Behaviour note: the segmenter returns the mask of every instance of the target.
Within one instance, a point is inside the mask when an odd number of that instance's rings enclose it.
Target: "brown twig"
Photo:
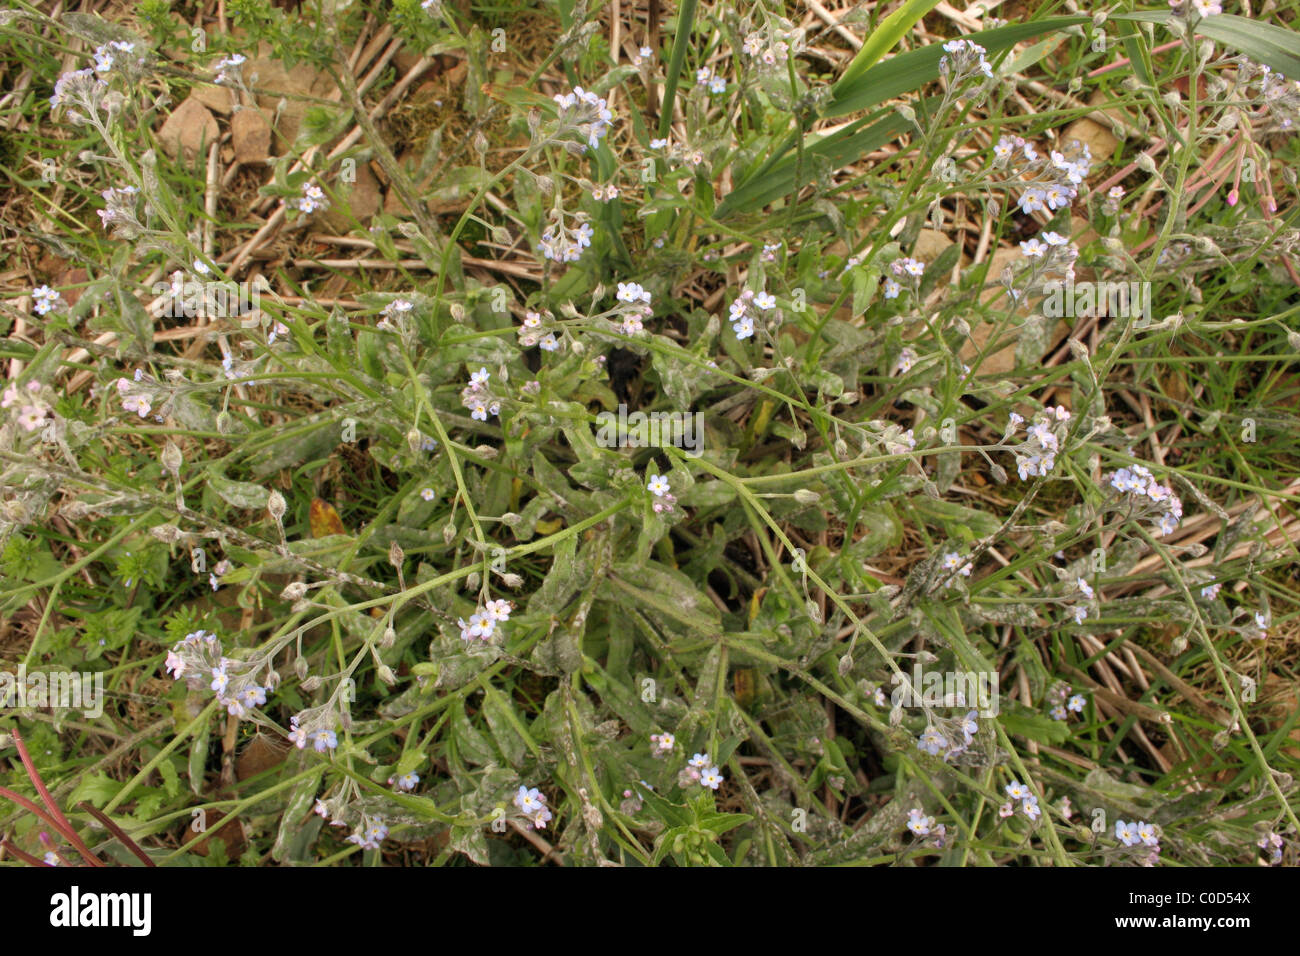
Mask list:
[[[137,843],[130,838],[123,829],[104,813],[86,801],[82,801],[77,807],[92,816],[114,835],[122,844],[148,867],[157,866],[154,862]]]
[[[10,733],[28,775],[50,814],[56,821],[51,824],[62,833],[92,866],[104,866],[103,862],[93,855],[53,799],[35,767],[25,746],[20,732],[15,727]]]

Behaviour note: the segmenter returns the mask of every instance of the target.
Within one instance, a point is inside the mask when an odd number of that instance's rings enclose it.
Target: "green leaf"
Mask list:
[[[1222,14],[1201,19],[1196,28],[1196,34],[1206,37],[1292,78],[1300,75],[1300,34],[1280,26],[1229,14]],[[1170,10],[1151,10],[1111,15],[1111,19],[1118,21],[1132,21],[1160,24],[1168,22],[1174,15]]]
[[[74,806],[83,800],[89,802],[97,808],[103,808],[125,785],[101,772],[81,779],[66,801],[67,805]]]
[[[266,507],[269,497],[269,489],[257,484],[232,480],[210,470],[206,480],[207,485],[225,502],[237,508],[246,509],[261,509]]]
[[[708,481],[697,483],[684,491],[678,497],[679,503],[686,507],[717,507],[730,503],[736,496],[736,489],[730,484],[720,481]]]
[[[850,63],[833,89],[837,93],[876,63],[884,53],[893,48],[902,38],[940,0],[910,0],[880,22]]]
[[[307,853],[319,829],[301,825],[315,799],[319,787],[321,772],[306,776],[294,789],[280,818],[280,823],[271,853],[273,859],[281,863],[301,862],[307,859]]]
[[[509,704],[500,693],[490,686],[486,685],[483,706],[483,713],[495,742],[510,765],[518,768],[523,764],[526,748],[526,742],[514,725]]]
[[[751,821],[753,817],[748,814],[714,814],[700,819],[700,825],[720,835]]]
[[[941,44],[931,44],[888,59],[858,73],[846,72],[834,86],[832,99],[821,112],[821,118],[832,118],[866,110],[889,100],[917,90],[938,78],[938,62],[943,53]],[[805,144],[805,162],[826,161],[832,169],[839,169],[911,129],[911,124],[893,109],[882,109],[811,145]],[[794,187],[795,158],[788,156],[803,132],[796,132],[771,151],[766,162],[739,183],[717,208],[714,217],[720,220],[737,213],[752,212],[788,194]],[[1090,21],[1078,15],[1012,25],[970,34],[966,38],[983,46],[990,56],[1037,36]],[[864,57],[860,50],[861,62],[871,64],[894,43]],[[938,106],[939,98],[933,97],[923,105],[932,109]],[[889,38],[879,27],[880,44]],[[922,0],[918,7],[930,1]]]
[[[667,69],[662,103],[660,107],[659,138],[668,137],[672,122],[675,99],[686,52],[692,41],[692,33],[698,0],[682,0],[678,13],[673,45]]]
[[[1003,711],[998,718],[1008,735],[1021,737],[1047,745],[1056,745],[1062,743],[1070,737],[1070,729],[1067,722],[1055,720],[1048,716],[1018,709],[1014,711]]]

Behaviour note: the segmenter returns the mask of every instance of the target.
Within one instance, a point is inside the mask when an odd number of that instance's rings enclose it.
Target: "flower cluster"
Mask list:
[[[34,311],[40,315],[45,315],[59,307],[62,303],[61,294],[47,285],[43,285],[33,290],[32,294]]]
[[[223,559],[214,566],[212,571],[209,575],[209,583],[211,588],[214,592],[220,589],[220,579],[231,572],[232,568],[231,562],[227,559]]]
[[[928,835],[935,824],[934,818],[925,815],[923,810],[919,808],[912,808],[909,812],[909,818],[907,824],[908,829],[915,835],[920,836]]]
[[[1000,807],[999,815],[1004,818],[1011,816],[1015,808],[1014,804],[1018,801],[1022,811],[1030,820],[1036,820],[1041,814],[1041,809],[1038,803],[1038,798],[1032,792],[1029,787],[1014,780],[1004,788],[1006,794],[1012,799]]]
[[[718,74],[710,67],[704,67],[697,70],[696,83],[698,87],[707,87],[710,93],[715,94],[725,93],[727,86],[727,82],[725,78]]]
[[[691,783],[697,783],[704,787],[716,791],[724,780],[718,767],[712,763],[708,753],[695,753],[690,760],[680,775],[679,781],[684,785]]]
[[[542,233],[539,243],[539,250],[543,257],[558,262],[574,262],[581,258],[583,249],[589,247],[594,233],[590,224],[579,218],[576,226],[566,227],[561,220],[548,226]]]
[[[1047,693],[1045,702],[1049,709],[1049,715],[1053,720],[1063,721],[1068,719],[1070,713],[1081,714],[1086,704],[1086,698],[1080,694],[1072,694],[1072,689],[1069,684],[1058,681]]]
[[[380,816],[371,817],[363,813],[361,822],[353,833],[346,838],[347,842],[356,844],[365,850],[376,850],[380,848],[380,844],[389,835],[389,828]]]
[[[255,678],[261,664],[237,661],[223,656],[221,643],[214,633],[200,630],[189,634],[170,649],[165,662],[166,669],[176,680],[184,677],[191,689],[199,689],[206,683],[231,716],[243,718],[254,708],[265,704],[270,686],[263,687]]]
[[[959,83],[970,77],[980,75],[991,79],[994,74],[991,66],[985,58],[986,48],[963,38],[958,38],[943,44],[944,53],[939,62],[939,72],[948,77],[952,83]]]
[[[237,85],[242,78],[240,69],[247,59],[243,54],[234,54],[218,61],[214,66],[216,73],[212,83],[219,85],[230,86]]]
[[[1169,0],[1169,5],[1174,15],[1189,19],[1199,19],[1222,14],[1222,7],[1218,0]]]
[[[946,826],[942,824],[936,824],[934,817],[925,815],[924,811],[919,808],[911,808],[908,814],[907,827],[915,837],[931,837],[935,846],[943,848],[946,838]]]
[[[95,71],[101,74],[110,72],[116,69],[127,74],[138,73],[145,62],[145,56],[132,56],[135,50],[135,44],[121,41],[113,41],[97,48],[93,54]]]
[[[1280,834],[1270,831],[1257,841],[1256,845],[1268,853],[1270,865],[1274,865],[1282,862],[1284,841]]]
[[[652,295],[639,284],[634,282],[625,283],[619,282],[616,297],[620,304],[623,316],[619,331],[625,335],[633,335],[644,330],[644,321],[653,316],[653,310],[651,305]]]
[[[1258,76],[1258,98],[1261,102],[1261,116],[1272,116],[1277,130],[1293,131],[1300,122],[1300,84],[1262,64],[1249,63],[1241,72],[1248,82]]]
[[[304,711],[290,718],[290,732],[288,736],[289,741],[299,749],[304,749],[310,744],[317,753],[324,753],[332,751],[338,747],[338,738],[335,730],[338,720],[337,714],[331,705],[327,704]]]
[[[956,583],[956,576],[967,577],[971,575],[973,568],[972,564],[956,551],[944,553],[940,561],[940,566],[947,576],[947,586],[951,589]]]
[[[313,182],[307,181],[303,186],[302,196],[288,201],[287,205],[304,214],[310,214],[328,209],[329,203],[322,188]]]
[[[895,455],[902,454],[916,449],[916,441],[913,428],[903,429],[895,423],[889,423],[885,427],[880,439],[888,454]]]
[[[548,328],[554,320],[554,315],[548,310],[539,311],[527,310],[518,332],[520,345],[524,347],[538,346],[545,351],[553,352],[559,350],[561,343],[556,337],[555,331]]]
[[[765,33],[759,32],[752,32],[747,35],[742,43],[742,51],[752,59],[756,60],[765,66],[771,67],[783,64],[789,59],[796,33],[770,30]]]
[[[896,373],[901,375],[906,374],[911,371],[918,357],[916,352],[908,346],[901,349],[895,368]]]
[[[408,300],[401,298],[395,298],[385,305],[376,324],[377,330],[405,335],[409,331],[408,322],[414,310],[414,304]]]
[[[108,88],[106,83],[97,77],[90,68],[63,73],[56,82],[50,102],[52,110],[61,106],[77,106],[89,112],[95,112]],[[74,122],[83,122],[83,118],[74,112],[71,116]]]
[[[545,829],[547,823],[553,819],[553,814],[547,805],[547,797],[536,788],[531,788],[521,785],[515,795],[512,802],[528,820],[527,829]]]
[[[1084,577],[1076,577],[1076,589],[1083,596],[1083,600],[1089,602],[1094,601],[1095,595],[1094,590]],[[1080,625],[1088,616],[1088,607],[1083,603],[1076,603],[1071,608],[1075,623]]]
[[[972,710],[959,718],[932,718],[932,721],[920,735],[917,741],[918,749],[933,756],[942,755],[946,762],[965,752],[974,739],[974,735],[978,730],[978,711]],[[965,702],[960,699],[954,703],[960,705]]]
[[[409,792],[415,789],[419,782],[419,776],[416,772],[412,771],[401,775],[388,778],[388,784],[398,789]]]
[[[554,95],[554,101],[558,104],[562,131],[569,129],[576,130],[586,137],[587,146],[593,149],[599,147],[599,142],[606,134],[614,118],[605,99],[590,91],[585,91],[580,87],[575,87],[571,93]]]
[[[141,382],[143,376],[141,370],[137,369],[133,380],[129,380],[124,377],[119,377],[115,384],[116,390],[122,402],[123,410],[136,413],[142,419],[148,417],[152,409],[151,398],[145,391],[132,391],[132,386]],[[157,419],[161,421],[161,415]]]
[[[755,331],[755,321],[759,313],[773,310],[776,306],[775,297],[765,291],[756,293],[752,290],[746,289],[734,300],[729,309],[732,326],[739,340],[753,336]]]
[[[890,267],[893,277],[886,277],[883,286],[883,294],[886,299],[893,299],[898,297],[904,287],[899,280],[908,283],[914,293],[919,289],[920,280],[926,270],[923,262],[911,257],[902,257],[890,263]]]
[[[469,384],[462,390],[461,397],[463,407],[470,409],[473,420],[486,421],[489,414],[499,417],[500,409],[500,401],[493,396],[489,389],[490,373],[482,366],[478,371],[471,374]]]
[[[1027,439],[1015,449],[1018,475],[1022,481],[1034,476],[1045,476],[1051,472],[1065,436],[1066,424],[1072,415],[1062,405],[1037,412],[1027,430]],[[1017,433],[1025,418],[1013,411],[1009,417],[1009,422],[1004,441]]]
[[[486,642],[493,637],[498,623],[503,623],[509,620],[512,609],[511,603],[503,599],[487,600],[484,607],[475,611],[468,620],[458,619],[462,640],[469,642],[476,639]]]
[[[1182,516],[1182,502],[1169,486],[1157,483],[1149,469],[1141,465],[1121,468],[1102,479],[1122,494],[1128,496],[1128,501],[1138,506],[1143,512],[1157,517],[1155,529],[1160,537],[1171,534],[1176,528]]]
[[[101,197],[106,201],[106,208],[98,211],[103,225],[114,238],[135,239],[145,230],[137,217],[136,208],[139,191],[134,185],[128,185],[123,187],[111,188],[101,191]]]
[[[666,151],[669,162],[678,162],[690,169],[694,169],[704,163],[705,157],[703,151],[685,144],[674,143],[669,139],[652,139],[649,144],[651,149]],[[657,249],[663,247],[663,236],[655,239],[653,243]]]
[[[1158,858],[1159,852],[1159,834],[1155,825],[1144,821],[1127,823],[1121,819],[1115,822],[1115,838],[1126,847],[1131,847],[1139,845],[1152,849],[1146,865],[1153,865]]]
[[[1090,148],[1073,140],[1069,146],[1073,158],[1054,149],[1045,157],[1040,156],[1032,144],[1018,137],[1002,137],[992,150],[994,166],[1009,166],[1017,176],[1008,185],[1020,190],[1019,208],[1025,216],[1037,212],[1053,212],[1068,207],[1075,198],[1091,168]],[[1014,283],[1009,275],[1006,279],[1009,295],[1018,302],[1026,291],[1040,287],[1045,279],[1072,283],[1074,279],[1074,263],[1080,253],[1067,237],[1049,231],[1021,243],[1022,252],[1031,262],[1030,268],[1021,272]]]
[[[14,382],[6,387],[0,400],[0,408],[7,408],[18,406],[19,410],[17,421],[20,427],[29,432],[34,432],[44,424],[48,408],[39,396],[41,384],[33,379],[26,384],[27,403],[19,405],[22,400],[19,388]]]
[[[653,495],[652,507],[656,514],[667,513],[672,513],[677,499],[672,495],[668,479],[664,476],[655,474],[648,477],[647,488]]]
[[[674,750],[676,741],[674,735],[670,733],[665,732],[661,734],[652,734],[649,738],[653,746],[652,751],[652,755],[656,757],[663,757],[670,753]]]
[[[1022,191],[1019,204],[1022,213],[1027,215],[1037,211],[1054,211],[1068,207],[1078,194],[1078,188],[1090,173],[1092,162],[1090,148],[1073,140],[1068,146],[1073,158],[1060,151],[1051,150],[1046,157],[1041,156],[1033,144],[1019,137],[1003,135],[993,147],[993,163],[995,167],[1007,166],[1018,177],[1010,183]]]

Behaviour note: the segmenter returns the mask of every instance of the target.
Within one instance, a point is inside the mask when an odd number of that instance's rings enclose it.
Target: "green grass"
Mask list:
[[[679,865],[1133,866],[1153,850],[1120,842],[1117,821],[1154,824],[1160,865],[1254,866],[1270,857],[1256,842],[1280,834],[1283,862],[1295,863],[1296,671],[1297,382],[1296,142],[1274,120],[1299,113],[1296,84],[1263,104],[1241,55],[1283,70],[1300,52],[1290,8],[1258,20],[1216,15],[1198,27],[1215,44],[1205,59],[1163,10],[1118,4],[1102,24],[1047,3],[980,33],[995,78],[953,81],[938,61],[959,27],[920,2],[845,20],[862,52],[831,30],[799,37],[781,4],[665,6],[654,42],[624,9],[619,38],[656,55],[639,67],[611,48],[610,8],[447,4],[439,17],[399,0],[386,23],[367,7],[333,17],[246,0],[226,4],[230,36],[207,10],[204,50],[167,4],[145,4],[120,24],[23,5],[0,21],[9,95],[0,109],[0,184],[6,203],[0,360],[15,391],[0,414],[0,674],[77,671],[103,680],[102,709],[34,706],[0,710],[0,787],[38,801],[20,744],[91,854],[131,866],[133,845],[161,865]],[[311,98],[302,134],[232,173],[230,151],[169,159],[160,125],[233,52],[255,57],[258,40],[284,64],[335,78],[339,99]],[[1007,297],[993,254],[1055,231],[1077,246],[1076,280],[1151,283],[1152,324],[1121,315],[1070,316],[1065,335]],[[998,140],[1019,136],[1044,157],[1098,110],[1120,113],[1129,133],[1095,155],[1069,205],[1036,218],[1019,209],[1025,153],[999,160]],[[148,314],[154,285],[201,260],[211,280],[265,278],[261,323]],[[370,39],[387,24],[408,50],[442,57],[384,110],[446,74],[445,101],[398,151],[380,106],[413,61],[376,63]],[[48,103],[62,71],[90,66],[96,46],[132,36],[146,63],[105,73],[114,111],[83,124]],[[628,409],[703,417],[702,455],[674,447],[601,447],[598,413]],[[80,859],[69,832],[14,801],[0,808],[1,864]],[[979,676],[998,698],[963,731],[972,703],[890,701],[916,669]],[[1156,534],[1161,507],[1112,488],[1111,473],[1140,465],[1183,506],[1173,534]],[[613,119],[597,132],[551,98],[577,84],[608,99]],[[232,715],[208,687],[219,655],[232,688],[261,687],[266,698]],[[138,229],[105,229],[103,190],[131,185]],[[592,228],[575,262],[544,257],[545,230]],[[1043,294],[1025,278],[1062,262],[1014,255],[1012,284],[1032,307]],[[315,183],[342,225],[286,207]],[[746,289],[756,297],[754,335],[738,338],[728,311]],[[634,281],[652,298],[640,330],[615,292]],[[1017,456],[1059,445],[1049,474],[1019,476]],[[999,813],[1017,781],[1037,799],[1041,816]],[[533,829],[515,796],[536,787],[553,817]],[[510,31],[552,17],[554,50]],[[472,614],[498,609],[488,640],[461,636]],[[722,779],[715,791],[689,776],[695,753]],[[45,284],[63,293],[61,305],[41,315],[32,291]],[[216,657],[180,645],[198,630],[220,639]],[[378,208],[364,207],[351,168],[378,184]],[[292,747],[293,720],[334,745]],[[406,217],[382,211],[395,194],[418,199]],[[727,81],[719,93],[696,81],[706,65]],[[164,670],[173,650],[188,662],[179,680]],[[104,838],[97,811],[124,831]]]

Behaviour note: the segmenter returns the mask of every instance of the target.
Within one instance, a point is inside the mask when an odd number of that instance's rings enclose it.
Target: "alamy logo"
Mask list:
[[[1151,321],[1152,298],[1151,283],[1143,281],[1125,282],[1080,282],[1064,283],[1055,281],[1044,284],[1045,298],[1042,305],[1044,316],[1051,318],[1106,316],[1113,318],[1140,318],[1144,324]]]
[[[103,672],[52,671],[28,673],[25,665],[20,665],[16,674],[0,670],[0,709],[12,707],[57,708],[79,710],[87,717],[97,718],[103,715]]]
[[[892,675],[891,682],[895,687],[891,695],[891,704],[895,707],[976,707],[983,718],[997,717],[999,710],[999,676],[997,672],[924,671],[919,663],[914,665],[911,677],[897,672]]]
[[[260,309],[261,283],[225,281],[178,281],[160,282],[154,284],[152,291],[157,300],[154,311],[156,317],[179,318],[209,317],[214,318],[233,318]]]
[[[81,893],[78,886],[73,885],[68,893],[54,894],[51,898],[50,926],[61,928],[94,927],[130,927],[134,936],[148,936],[151,931],[151,893]]]
[[[601,447],[660,447],[672,445],[686,450],[689,457],[699,457],[703,450],[704,430],[703,413],[657,412],[646,413],[641,411],[628,413],[626,404],[619,404],[617,414],[608,411],[599,413],[596,417],[598,425],[596,440]]]

